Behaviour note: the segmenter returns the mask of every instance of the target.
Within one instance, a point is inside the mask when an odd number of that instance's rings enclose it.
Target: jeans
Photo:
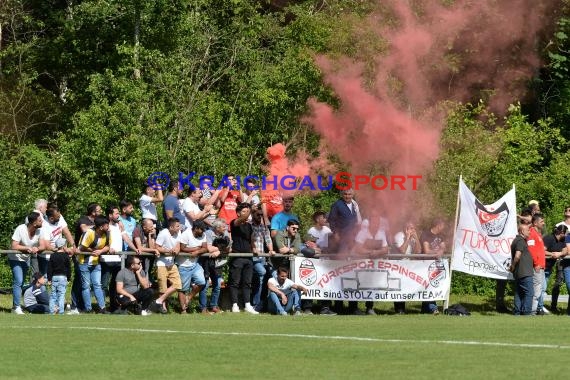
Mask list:
[[[264,279],[266,274],[265,263],[265,257],[260,258],[253,258],[253,272],[259,281],[254,282],[255,286],[252,290],[253,295],[251,304],[254,306],[258,306],[261,302],[261,296],[264,285]]]
[[[514,305],[513,314],[516,315],[532,315],[533,291],[533,276],[527,276],[519,279],[515,279]]]
[[[191,287],[191,283],[200,286],[204,286],[205,284],[204,272],[202,267],[198,264],[193,265],[192,267],[180,266],[178,268],[182,285],[182,291],[185,292],[189,291]]]
[[[27,261],[8,260],[12,273],[13,283],[12,287],[13,293],[13,307],[19,307],[20,305],[22,293],[22,288],[24,279],[27,274],[29,267],[29,262]]]
[[[202,266],[204,271],[204,276],[205,280],[210,279],[212,284],[212,288],[209,307],[211,308],[219,306],[218,304],[221,288],[222,278],[219,274],[215,266],[215,260],[208,258],[200,258],[199,262]],[[204,310],[208,307],[207,296],[207,290],[209,286],[209,282],[205,281],[205,286],[201,290],[199,294],[199,304],[200,310]]]
[[[101,262],[101,281],[103,290],[105,295],[109,298],[110,304],[110,309],[115,310],[118,306],[117,302],[116,281],[116,277],[118,273],[121,269],[121,262]]]
[[[284,312],[288,312],[293,309],[298,310],[300,309],[300,292],[296,290],[292,290],[287,296],[287,305],[282,305],[280,297],[274,292],[270,291],[268,299],[268,309],[270,313],[277,314],[281,314]]]
[[[86,263],[84,264],[79,264],[79,268],[81,277],[81,284],[82,298],[85,305],[85,311],[89,312],[92,310],[91,301],[91,287],[93,287],[93,291],[99,307],[101,309],[105,309],[105,300],[101,282],[101,267],[99,264],[95,265],[90,265]]]
[[[544,269],[535,269],[533,277],[533,290],[532,311],[534,315],[538,310],[542,310],[543,306],[543,299],[542,295],[544,283]]]
[[[244,303],[249,303],[251,294],[251,286],[253,270],[253,262],[251,258],[236,257],[231,260],[230,265],[230,295],[232,304],[238,303],[238,294],[240,289],[242,290],[243,300]]]
[[[67,285],[68,281],[66,275],[54,275],[52,278],[51,292],[50,296],[49,311],[50,315],[55,313],[55,306],[57,305],[59,314],[64,314],[65,308],[65,297]]]

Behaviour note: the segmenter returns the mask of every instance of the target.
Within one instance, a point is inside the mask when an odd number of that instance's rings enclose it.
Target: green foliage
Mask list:
[[[106,0],[63,1],[49,0],[6,0],[0,3],[0,132],[0,161],[4,169],[4,185],[0,195],[0,245],[7,246],[13,229],[32,208],[34,198],[47,198],[58,203],[69,221],[75,220],[89,202],[114,203],[123,198],[137,199],[147,175],[160,170],[176,176],[179,171],[219,176],[227,172],[262,174],[266,147],[278,142],[288,144],[290,153],[305,149],[311,157],[318,157],[319,138],[299,121],[307,108],[307,99],[313,97],[336,106],[340,100],[323,83],[314,59],[317,54],[351,57],[365,63],[366,80],[372,81],[375,58],[385,51],[388,43],[362,26],[374,10],[386,25],[397,22],[384,4],[362,0],[297,1],[276,12],[267,2],[208,0]],[[444,214],[453,215],[459,174],[483,201],[492,201],[516,184],[520,206],[533,197],[540,200],[550,225],[559,219],[565,204],[570,204],[567,141],[570,137],[569,21],[566,11],[560,19],[545,53],[548,63],[540,80],[541,118],[529,119],[518,106],[512,106],[504,121],[486,111],[485,104],[446,104],[448,115],[441,142],[441,155],[428,179],[429,190]],[[313,222],[309,219],[315,210],[328,210],[338,195],[333,191],[314,195],[301,194],[294,205],[305,231]],[[459,278],[457,286],[472,293],[487,286]],[[422,2],[415,2],[414,8],[421,12]]]
[[[453,274],[451,284],[452,293],[458,295],[473,295],[489,297],[495,297],[495,291],[496,281],[493,279],[470,275],[465,273],[454,271]],[[511,294],[508,288],[506,294]]]

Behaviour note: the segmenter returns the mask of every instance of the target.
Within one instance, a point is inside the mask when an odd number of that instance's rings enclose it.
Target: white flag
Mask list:
[[[516,199],[514,188],[493,204],[487,205],[481,204],[461,179],[460,184],[460,214],[455,237],[452,269],[479,276],[500,279],[506,279],[511,275],[508,271],[511,261],[511,255],[510,246],[517,233]]]

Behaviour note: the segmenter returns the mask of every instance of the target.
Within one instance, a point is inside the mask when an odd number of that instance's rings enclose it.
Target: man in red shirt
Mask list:
[[[219,205],[218,203],[219,209],[218,217],[225,220],[228,225],[230,225],[231,221],[237,218],[236,208],[242,199],[240,190],[237,190],[237,181],[234,175],[226,175],[223,180],[223,184],[230,186],[223,186],[218,199]]]
[[[537,213],[532,216],[532,224],[527,242],[533,261],[534,272],[533,277],[533,287],[534,291],[532,305],[532,315],[544,315],[542,295],[545,279],[544,274],[544,270],[546,262],[545,255],[545,248],[542,236],[542,231],[545,225],[544,218],[542,214]]]

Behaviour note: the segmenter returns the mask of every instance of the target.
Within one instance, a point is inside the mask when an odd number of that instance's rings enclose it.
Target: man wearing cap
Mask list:
[[[24,302],[25,310],[31,313],[36,314],[45,314],[49,313],[49,295],[45,286],[47,281],[44,275],[39,272],[35,272],[32,278],[32,283],[30,287],[24,292]]]

